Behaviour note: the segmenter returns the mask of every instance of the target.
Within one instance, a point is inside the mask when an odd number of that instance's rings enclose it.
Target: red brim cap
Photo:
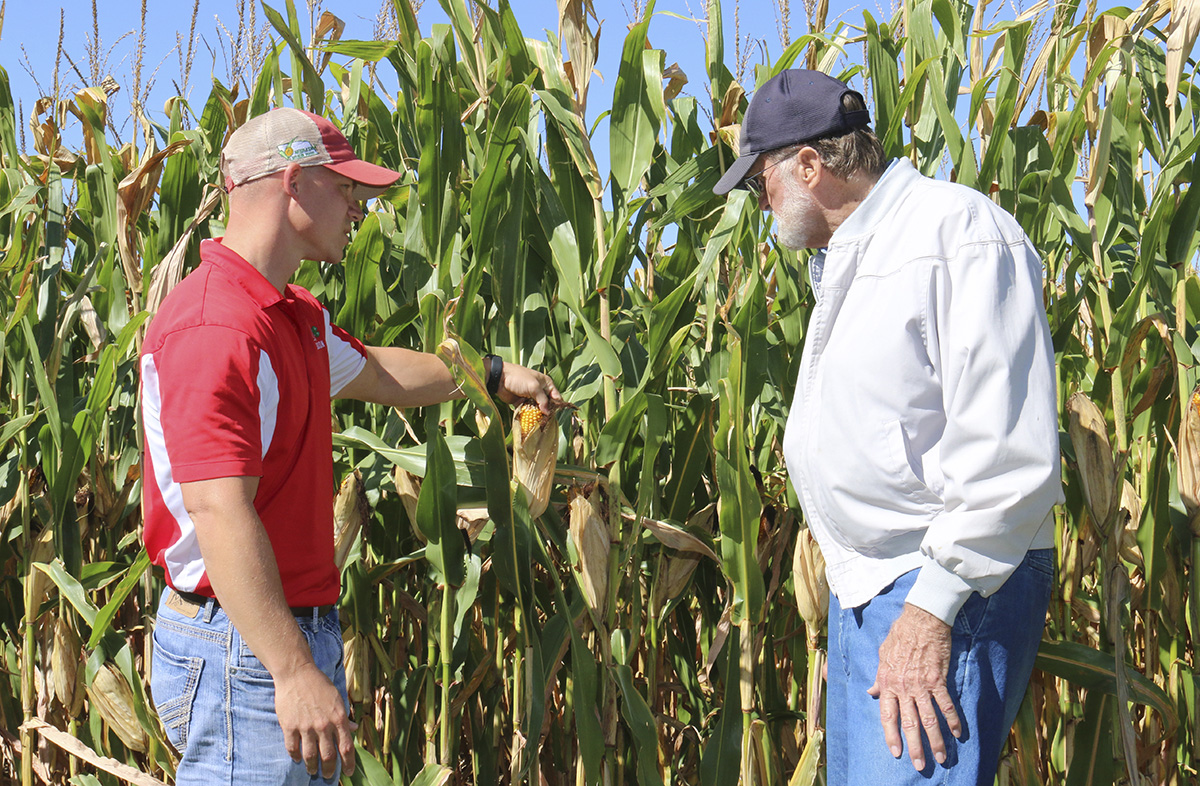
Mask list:
[[[325,167],[353,180],[358,184],[354,193],[355,198],[362,200],[374,198],[382,194],[401,177],[402,173],[355,158],[355,159],[338,163],[325,164]]]
[[[314,116],[321,135],[321,140],[330,160],[324,166],[361,184],[354,190],[357,199],[367,199],[377,197],[385,191],[401,177],[402,173],[360,160],[354,153],[345,137],[333,124],[324,118]]]

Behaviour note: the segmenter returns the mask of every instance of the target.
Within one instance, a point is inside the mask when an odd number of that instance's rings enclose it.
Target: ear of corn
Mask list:
[[[514,411],[512,432],[513,436],[513,477],[526,495],[530,515],[535,518],[544,512],[548,504],[556,466],[559,434],[556,420],[543,414],[535,404],[522,404]]]
[[[343,632],[344,664],[346,679],[347,695],[352,703],[358,704],[368,700],[371,696],[369,660],[369,646],[362,633],[351,627],[347,627]]]
[[[396,466],[393,475],[396,490],[406,511],[411,530],[415,537],[423,544],[427,543],[427,539],[417,524],[417,505],[420,491],[421,479],[399,466]]]
[[[340,571],[343,567],[349,553],[370,517],[370,508],[363,485],[361,475],[358,470],[354,470],[343,480],[334,504],[335,561]]]
[[[828,613],[829,595],[825,561],[818,545],[810,530],[806,528],[799,530],[793,557],[793,572],[794,590],[798,608],[807,628],[810,645],[815,646]]]
[[[76,717],[82,708],[85,691],[83,671],[80,667],[81,663],[81,642],[73,627],[65,619],[59,618],[55,620],[51,656],[51,670],[54,693],[70,718]]]
[[[580,489],[572,489],[569,495],[568,509],[570,538],[577,556],[580,583],[589,607],[595,619],[602,619],[605,612],[608,587],[609,556],[612,546],[607,519],[607,502],[601,484],[595,483]]]
[[[1084,393],[1075,393],[1068,399],[1067,408],[1069,423],[1069,431],[1083,482],[1085,498],[1095,520],[1095,524],[1101,537],[1107,537],[1109,533],[1107,528],[1111,523],[1119,497],[1120,488],[1116,481],[1112,449],[1110,445],[1105,419],[1094,403]]]
[[[91,707],[97,711],[126,747],[137,752],[146,752],[148,744],[148,737],[138,720],[135,709],[133,692],[125,678],[112,664],[106,663],[98,669],[92,682],[87,689],[87,695]]]

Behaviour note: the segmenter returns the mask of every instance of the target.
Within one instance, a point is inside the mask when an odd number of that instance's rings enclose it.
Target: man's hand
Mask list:
[[[565,403],[550,377],[545,374],[516,364],[504,363],[499,390],[500,398],[511,405],[524,400],[534,401],[544,414],[549,415],[553,414],[554,408],[563,406]]]
[[[907,604],[879,649],[879,666],[875,682],[867,692],[880,700],[880,718],[887,744],[893,756],[900,757],[903,751],[901,732],[915,770],[922,771],[925,766],[922,738],[922,728],[938,763],[945,762],[946,752],[935,705],[956,738],[961,736],[961,723],[946,685],[951,649],[951,628],[942,621],[920,608]]]
[[[286,749],[294,761],[303,761],[309,774],[315,777],[319,766],[322,777],[329,779],[334,776],[339,755],[345,774],[352,775],[355,767],[355,755],[352,733],[357,727],[347,716],[340,693],[331,681],[313,664],[309,663],[292,674],[275,678],[275,708],[284,736]]]

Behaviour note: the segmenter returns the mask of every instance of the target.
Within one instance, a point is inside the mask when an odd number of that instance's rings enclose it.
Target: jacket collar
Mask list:
[[[834,232],[828,245],[830,247],[853,242],[860,238],[873,232],[882,219],[892,211],[896,202],[912,183],[922,177],[909,160],[904,158],[898,158],[893,160],[862,202]]]
[[[260,308],[265,309],[285,300],[285,296],[278,291],[262,274],[240,255],[224,246],[221,238],[216,239],[206,239],[201,242],[201,258],[207,264],[212,264],[243,288],[252,299]]]

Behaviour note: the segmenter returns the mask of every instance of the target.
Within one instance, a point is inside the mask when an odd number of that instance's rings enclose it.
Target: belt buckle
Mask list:
[[[170,590],[163,605],[189,618],[196,618],[200,613],[202,606],[189,601],[180,596],[176,591]]]

